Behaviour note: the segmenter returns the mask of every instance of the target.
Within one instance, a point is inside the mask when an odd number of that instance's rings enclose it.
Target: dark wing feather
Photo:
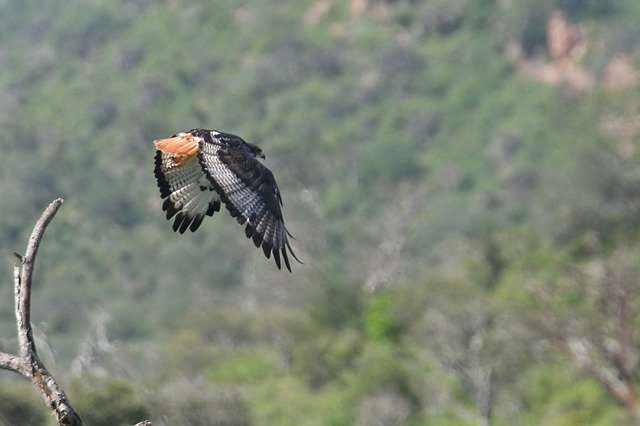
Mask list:
[[[167,219],[174,217],[173,230],[183,233],[189,228],[192,232],[197,230],[206,214],[210,216],[220,209],[220,202],[219,197],[201,169],[198,158],[194,155],[184,161],[176,161],[177,155],[157,150],[155,158],[155,168],[154,172],[161,196],[164,200],[163,208],[166,212]]]
[[[262,247],[264,254],[269,259],[272,253],[277,266],[281,269],[281,255],[287,269],[291,271],[288,253],[300,262],[290,246],[287,236],[289,235],[286,229],[280,207],[282,202],[279,190],[274,177],[270,170],[249,153],[213,143],[201,142],[198,157],[202,168],[232,216],[236,218],[240,224],[246,224],[245,235],[252,240],[257,247]]]

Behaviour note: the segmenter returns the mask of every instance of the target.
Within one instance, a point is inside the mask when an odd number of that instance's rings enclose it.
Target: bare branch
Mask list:
[[[31,353],[36,355],[36,350],[32,334],[32,330],[30,322],[30,299],[32,275],[36,257],[45,229],[53,218],[64,201],[60,198],[55,200],[47,207],[34,227],[28,243],[27,250],[21,261],[21,265],[14,265],[14,272],[16,295],[16,316],[18,323],[18,334],[20,351],[20,355],[24,357]]]
[[[30,237],[25,255],[13,252],[20,263],[14,265],[14,279],[15,313],[16,318],[19,348],[19,355],[13,355],[0,351],[0,369],[13,371],[26,377],[39,389],[49,407],[55,415],[59,425],[68,425],[73,426],[82,425],[82,420],[71,406],[66,395],[38,357],[30,319],[30,307],[32,279],[36,256],[46,228],[51,221],[64,201],[60,198],[53,201],[44,211],[35,225]],[[146,420],[134,426],[150,426],[151,422]]]
[[[616,399],[621,405],[630,410],[636,406],[636,394],[632,382],[620,376],[620,372],[613,368],[608,367],[605,363],[595,359],[589,354],[592,350],[588,341],[577,339],[566,340],[566,346],[569,354],[573,362],[578,366],[588,372],[602,384]]]
[[[44,211],[35,225],[30,237],[25,255],[21,256],[14,252],[20,263],[14,265],[14,278],[15,312],[16,317],[19,347],[19,356],[4,353],[0,352],[0,368],[16,372],[30,379],[35,386],[40,390],[47,404],[55,414],[59,425],[82,425],[81,419],[71,406],[66,396],[54,378],[47,370],[38,357],[30,320],[30,307],[32,279],[37,252],[45,230],[62,204],[63,199],[55,199]]]
[[[0,368],[16,372],[20,374],[25,374],[25,369],[21,358],[14,355],[8,354],[0,351]]]

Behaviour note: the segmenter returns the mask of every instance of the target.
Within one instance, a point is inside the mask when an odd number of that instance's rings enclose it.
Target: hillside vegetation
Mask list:
[[[11,290],[13,251],[21,251],[38,214],[55,197],[66,201],[46,233],[36,269],[32,318],[44,360],[62,382],[78,412],[89,425],[132,424],[147,417],[157,424],[279,424],[534,425],[632,424],[638,421],[640,373],[640,195],[639,138],[640,3],[634,0],[337,0],[272,1],[5,0],[0,2],[0,98],[0,244],[4,253],[0,277],[0,350],[16,348]],[[164,217],[153,173],[153,140],[196,127],[214,128],[240,135],[261,147],[283,193],[285,219],[304,265],[294,265],[293,275],[276,269],[244,236],[241,228],[226,212],[207,219],[195,234],[176,235]],[[0,373],[0,424],[39,424],[51,421],[34,391],[8,373]]]

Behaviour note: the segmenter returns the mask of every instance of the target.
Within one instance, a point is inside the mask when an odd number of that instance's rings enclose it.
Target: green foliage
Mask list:
[[[522,46],[525,52],[529,54],[542,50],[546,43],[547,20],[554,6],[554,0],[516,0],[506,7],[504,11],[505,15],[500,21],[505,27],[505,33],[509,39],[517,40]]]
[[[296,373],[303,377],[312,388],[318,388],[336,379],[355,365],[357,357],[361,350],[363,343],[361,337],[354,331],[348,329],[338,334],[334,333],[326,333],[314,336],[313,340],[298,343],[294,350],[293,357],[293,368]]]
[[[242,393],[236,388],[232,386],[212,386],[196,378],[187,379],[178,378],[168,382],[155,394],[150,397],[153,407],[154,414],[163,419],[169,424],[186,424],[195,426],[216,424],[225,425],[246,425],[252,423],[252,419]]]
[[[150,413],[132,384],[125,379],[113,377],[100,377],[96,375],[91,375],[76,379],[70,383],[68,390],[69,397],[73,402],[75,410],[79,413],[86,424],[99,425],[129,425],[147,419]]]
[[[317,290],[319,294],[315,296],[309,309],[309,313],[312,319],[317,323],[326,327],[338,330],[355,323],[362,311],[362,292],[360,288],[352,283],[345,282],[337,277],[331,277]]]
[[[556,2],[558,7],[562,10],[572,19],[581,19],[593,17],[596,18],[600,18],[608,16],[620,11],[620,8],[624,2],[613,0],[557,0]]]
[[[221,382],[244,383],[257,381],[266,379],[278,373],[278,361],[274,354],[267,351],[250,350],[248,349],[231,351],[226,354],[218,353],[216,357],[218,359],[215,366],[211,366],[207,368],[207,377],[213,382]]]
[[[307,384],[291,376],[287,376],[279,379],[259,384],[253,389],[251,411],[258,424],[328,424],[343,425],[352,424],[355,418],[354,402],[349,391],[337,386],[314,390],[310,389]]]
[[[527,388],[525,394],[526,402],[530,407],[530,414],[524,417],[523,425],[536,425],[542,417],[551,425],[574,425],[587,423],[597,425],[625,423],[625,416],[621,409],[610,405],[605,394],[600,386],[595,381],[576,378],[570,371],[561,371],[548,365],[529,370],[525,382]]]
[[[49,414],[45,406],[41,397],[37,394],[37,390],[29,383],[7,379],[0,380],[0,424],[5,425],[17,425],[21,424],[38,425],[46,424]]]
[[[398,339],[398,328],[393,314],[394,304],[394,296],[391,294],[380,294],[370,299],[367,307],[364,313],[364,328],[365,334],[370,340],[381,342],[396,342]]]
[[[380,389],[392,389],[408,401],[415,408],[418,402],[418,396],[412,386],[413,385],[409,371],[406,365],[412,360],[408,359],[402,359],[400,353],[386,345],[370,344],[365,346],[359,358],[357,367],[349,378],[351,386],[358,391],[360,395],[374,392]]]

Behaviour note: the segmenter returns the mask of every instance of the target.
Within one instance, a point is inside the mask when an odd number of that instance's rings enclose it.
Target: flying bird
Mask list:
[[[257,159],[266,157],[257,145],[248,143],[238,136],[210,129],[193,129],[187,132],[180,132],[168,138],[154,141],[156,150],[154,171],[167,219],[174,218],[173,230],[182,233],[188,229],[193,232],[197,230],[206,215],[211,216],[220,209],[221,202],[245,229],[245,235],[253,240],[257,248],[261,247],[267,259],[272,255],[277,266],[281,270],[281,255],[287,269],[291,272],[288,252],[300,263],[287,238],[293,238],[286,228],[281,210],[282,198],[273,173]]]

